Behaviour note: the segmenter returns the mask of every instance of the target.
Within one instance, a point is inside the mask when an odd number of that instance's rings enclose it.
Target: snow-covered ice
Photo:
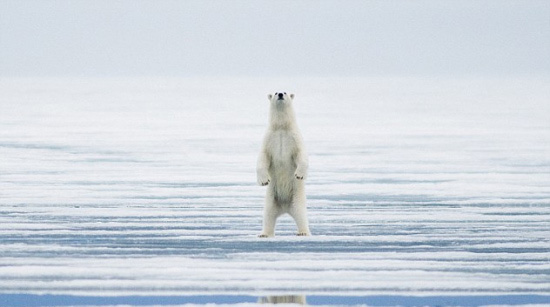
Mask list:
[[[444,79],[388,78],[344,79],[185,79],[173,78],[129,79],[0,79],[0,295],[25,294],[118,296],[123,295],[288,295],[467,295],[538,295],[550,303],[550,80],[541,78]],[[312,237],[295,237],[295,223],[288,217],[280,219],[274,239],[257,238],[261,228],[264,187],[255,186],[256,159],[267,121],[269,91],[295,92],[295,110],[310,157],[310,172],[306,184]]]

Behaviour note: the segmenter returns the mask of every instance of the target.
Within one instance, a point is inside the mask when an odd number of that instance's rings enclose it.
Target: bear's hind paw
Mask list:
[[[301,232],[297,233],[297,236],[310,236],[310,234],[306,232]]]

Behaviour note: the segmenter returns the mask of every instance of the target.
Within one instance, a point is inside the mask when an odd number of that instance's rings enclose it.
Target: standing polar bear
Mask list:
[[[306,236],[310,234],[307,216],[306,200],[304,183],[307,173],[308,161],[300,132],[297,125],[292,105],[294,94],[287,95],[286,91],[268,95],[270,106],[269,124],[258,160],[257,167],[257,178],[258,184],[264,186],[268,185],[265,202],[263,222],[263,230],[259,237],[274,237],[276,219],[284,213],[290,214],[297,224],[299,236]]]

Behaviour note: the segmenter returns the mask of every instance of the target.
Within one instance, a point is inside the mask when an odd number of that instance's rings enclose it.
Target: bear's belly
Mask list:
[[[271,179],[270,185],[272,190],[273,196],[277,204],[282,205],[286,205],[291,204],[294,193],[296,163],[294,158],[295,152],[295,146],[293,139],[282,133],[273,137],[270,146],[271,151],[270,154],[271,158],[269,172]]]
[[[282,205],[287,205],[292,203],[292,199],[294,194],[294,189],[295,179],[294,175],[296,166],[290,157],[288,160],[273,160],[269,171],[271,179],[270,185],[272,189],[273,196],[277,204]]]

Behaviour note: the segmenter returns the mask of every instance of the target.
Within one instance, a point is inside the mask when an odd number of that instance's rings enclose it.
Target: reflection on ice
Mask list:
[[[179,296],[81,296],[61,295],[37,295],[15,294],[0,294],[0,302],[2,307],[76,307],[85,306],[89,307],[126,306],[165,306],[198,305],[213,306],[217,305],[240,306],[249,306],[256,303],[261,304],[290,304],[316,306],[390,306],[413,307],[424,306],[428,307],[443,306],[467,307],[490,306],[550,306],[550,295],[499,295],[495,296],[485,295],[439,296],[426,296],[374,295],[370,296],[324,295],[307,295],[307,303],[305,296],[295,295],[269,296],[260,298],[249,295],[201,295]]]
[[[258,301],[259,303],[264,304],[294,304],[305,305],[307,304],[306,300],[306,296],[302,295],[285,295],[281,296],[271,296],[261,297]]]

